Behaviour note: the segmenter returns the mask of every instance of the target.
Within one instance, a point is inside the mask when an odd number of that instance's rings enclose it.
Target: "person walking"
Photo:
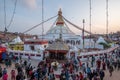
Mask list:
[[[115,59],[113,63],[114,69],[118,68],[117,67],[117,60]]]
[[[0,65],[0,79],[2,76],[2,67]]]
[[[92,68],[95,61],[95,57],[93,55],[92,58],[91,64]]]
[[[11,70],[11,80],[15,80],[16,76],[15,70]]]
[[[118,70],[120,70],[120,60],[118,60],[117,63]]]
[[[88,75],[89,80],[92,80],[93,76],[93,73],[91,71]]]
[[[2,72],[2,74],[3,76],[6,72],[7,74],[7,71],[5,67]]]
[[[83,76],[82,72],[79,72],[80,80],[83,80]]]
[[[113,68],[113,66],[111,64],[109,67],[110,78],[112,76]]]
[[[103,60],[102,65],[102,69],[105,70],[106,70],[106,64]]]
[[[96,61],[97,65],[97,69],[100,69],[101,65],[101,60],[99,59]]]
[[[100,76],[100,80],[104,80],[103,79],[105,75],[104,71],[102,70],[101,69],[99,74]]]
[[[6,72],[3,76],[3,80],[8,80],[8,74]]]
[[[85,71],[83,74],[83,80],[87,80],[87,73]]]
[[[16,75],[16,80],[21,80],[21,77],[19,73]]]

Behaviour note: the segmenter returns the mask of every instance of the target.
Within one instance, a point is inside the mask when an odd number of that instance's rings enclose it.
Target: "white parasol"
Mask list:
[[[54,66],[56,65],[57,66],[60,64],[56,61],[57,62],[52,62],[51,65]]]

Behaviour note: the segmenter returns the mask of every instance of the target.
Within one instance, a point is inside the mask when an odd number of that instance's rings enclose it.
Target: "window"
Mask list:
[[[46,48],[46,45],[44,45],[44,48]]]
[[[34,46],[30,46],[30,49],[34,51],[35,50]]]
[[[19,50],[19,46],[17,46],[17,50]]]

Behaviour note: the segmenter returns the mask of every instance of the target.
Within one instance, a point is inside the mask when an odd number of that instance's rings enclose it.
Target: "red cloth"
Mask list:
[[[81,68],[82,65],[82,62],[80,60],[79,64]]]
[[[83,76],[84,75],[80,74],[80,80],[83,80]]]
[[[101,61],[99,60],[97,60],[97,68],[100,69],[101,63]]]
[[[7,73],[3,75],[3,80],[8,80],[8,74]]]
[[[102,64],[103,71],[104,70],[106,70],[106,65],[104,61]]]
[[[55,74],[56,78],[60,78],[60,75],[59,74]]]
[[[29,73],[30,77],[32,74],[32,70],[30,70]]]

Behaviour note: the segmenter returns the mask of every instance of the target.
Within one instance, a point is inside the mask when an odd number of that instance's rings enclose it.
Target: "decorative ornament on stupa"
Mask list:
[[[63,26],[64,25],[64,21],[62,17],[62,14],[61,7],[58,12],[58,16],[57,20],[56,25],[62,25]]]

